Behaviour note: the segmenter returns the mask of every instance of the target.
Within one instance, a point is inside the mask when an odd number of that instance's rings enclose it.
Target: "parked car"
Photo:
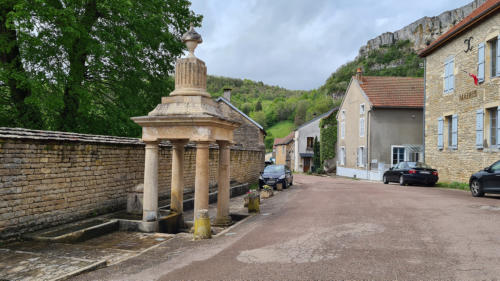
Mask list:
[[[261,174],[259,178],[259,187],[261,188],[265,185],[272,186],[274,189],[278,183],[282,184],[283,188],[287,188],[289,186],[293,184],[293,176],[290,169],[284,165],[270,165],[265,167],[264,171]]]
[[[470,177],[469,184],[472,196],[477,197],[482,197],[486,193],[500,193],[500,161],[497,161],[490,166],[485,168],[481,171],[475,173]]]
[[[400,185],[415,184],[423,184],[429,186],[434,186],[438,179],[438,174],[437,170],[432,168],[424,163],[420,162],[412,162],[404,161],[399,163],[394,167],[391,168],[383,174],[383,180],[384,184],[388,184],[390,182],[399,182]]]

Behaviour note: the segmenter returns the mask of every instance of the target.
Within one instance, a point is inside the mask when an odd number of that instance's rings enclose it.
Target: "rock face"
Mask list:
[[[401,29],[394,32],[386,32],[373,39],[369,40],[366,45],[361,47],[357,58],[366,56],[370,51],[378,49],[382,46],[387,45],[391,45],[400,40],[410,40],[413,44],[413,48],[416,50],[420,50],[427,46],[432,41],[447,31],[453,26],[467,16],[474,10],[483,4],[487,0],[474,0],[474,1],[462,7],[452,10],[444,12],[438,16],[422,18]]]

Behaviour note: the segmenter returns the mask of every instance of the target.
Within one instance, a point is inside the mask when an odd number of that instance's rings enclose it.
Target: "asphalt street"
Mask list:
[[[339,178],[295,175],[294,186],[263,202],[260,214],[249,218],[218,237],[204,241],[191,241],[189,234],[179,235],[161,246],[119,264],[79,276],[74,280],[228,280],[243,279],[247,280],[364,279],[420,280],[425,279],[476,280],[492,280],[500,278],[500,197],[472,198],[469,192],[427,187],[403,186]]]

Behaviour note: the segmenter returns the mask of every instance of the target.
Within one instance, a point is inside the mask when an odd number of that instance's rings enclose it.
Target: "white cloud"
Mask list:
[[[198,30],[205,42],[197,48],[197,56],[206,62],[209,74],[240,78],[246,78],[288,88],[309,90],[321,86],[331,73],[337,68],[355,57],[360,47],[370,39],[384,32],[397,30],[424,16],[434,16],[444,11],[467,4],[467,0],[445,0],[439,1],[427,0],[413,1],[381,0],[377,1],[367,0],[313,0],[192,0],[192,10],[204,16],[203,26]]]

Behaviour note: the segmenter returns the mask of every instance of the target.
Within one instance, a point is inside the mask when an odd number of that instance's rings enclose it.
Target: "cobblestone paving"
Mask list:
[[[128,232],[114,232],[109,234],[82,242],[74,244],[52,243],[30,241],[11,244],[0,248],[0,280],[56,280],[69,274],[84,270],[90,267],[96,267],[115,264],[137,255],[150,248],[158,245],[170,239],[174,235],[164,234],[152,234]]]

